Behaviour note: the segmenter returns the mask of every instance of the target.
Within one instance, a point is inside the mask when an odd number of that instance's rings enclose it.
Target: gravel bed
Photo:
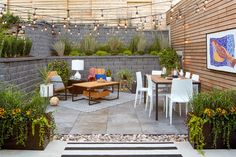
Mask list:
[[[68,141],[79,142],[121,142],[180,142],[187,141],[188,137],[187,135],[153,135],[135,134],[121,135],[103,134],[91,134],[89,135],[56,135],[54,136],[54,140]]]

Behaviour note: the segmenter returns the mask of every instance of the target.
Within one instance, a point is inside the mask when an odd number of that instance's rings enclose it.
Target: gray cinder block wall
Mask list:
[[[111,27],[101,26],[95,31],[93,31],[94,26],[88,25],[78,25],[75,29],[74,25],[70,25],[70,32],[66,31],[69,30],[62,27],[64,26],[60,25],[56,25],[54,29],[55,34],[52,34],[52,26],[46,23],[42,22],[37,24],[34,28],[27,26],[25,28],[25,35],[30,38],[33,42],[33,44],[31,52],[31,56],[51,56],[52,49],[52,45],[61,38],[65,38],[75,44],[80,42],[84,37],[88,35],[92,32],[92,36],[96,39],[97,43],[106,43],[110,37],[114,36],[120,39],[124,44],[128,45],[131,39],[135,36],[141,33],[146,39],[148,44],[152,43],[155,37],[159,37],[165,41],[165,43],[169,43],[169,32],[167,31],[160,31],[154,30],[139,32],[138,30],[137,32],[135,27],[128,27],[126,32],[124,28],[117,29],[117,27]],[[99,31],[99,35],[97,34]],[[47,30],[44,29],[47,28]],[[79,31],[79,36],[78,34]]]
[[[85,62],[85,66],[84,70],[80,72],[85,80],[87,77],[89,68],[93,67],[106,68],[104,69],[110,68],[112,72],[114,77],[117,72],[122,69],[129,69],[135,77],[135,72],[140,71],[144,74],[150,74],[152,69],[159,70],[160,68],[159,61],[158,57],[148,56],[106,56],[102,57],[92,56],[87,57],[39,57],[17,58],[13,58],[9,59],[0,58],[0,81],[4,81],[8,83],[15,84],[21,89],[29,93],[33,91],[42,81],[40,75],[39,70],[46,66],[50,62],[54,60],[64,60],[68,62],[70,66],[73,59],[83,59]],[[75,73],[73,70],[72,75]]]

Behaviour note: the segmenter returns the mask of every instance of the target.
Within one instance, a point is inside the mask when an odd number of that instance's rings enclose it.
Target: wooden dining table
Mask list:
[[[165,85],[171,85],[172,83],[172,79],[167,79],[163,77],[162,77],[159,75],[151,75],[152,82],[155,84],[156,96],[156,119],[158,122],[158,87],[160,84]],[[193,81],[193,84],[197,84],[198,86],[198,92],[202,91],[201,90],[201,82],[199,81]],[[147,87],[147,78],[146,76],[148,75],[144,75],[144,86]],[[146,93],[144,93],[144,103],[146,103]],[[184,78],[179,78],[182,79],[186,79]]]

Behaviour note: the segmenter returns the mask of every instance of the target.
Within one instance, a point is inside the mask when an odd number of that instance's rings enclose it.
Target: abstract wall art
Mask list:
[[[207,68],[210,69],[228,72],[235,73],[236,73],[236,29],[230,29],[232,30],[220,31],[222,32],[211,33],[207,34]]]

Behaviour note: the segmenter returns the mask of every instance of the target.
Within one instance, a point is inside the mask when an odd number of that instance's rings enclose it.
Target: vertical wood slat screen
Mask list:
[[[208,0],[208,3],[206,5],[206,11],[203,11],[203,4],[204,0],[183,0],[174,7],[174,12],[172,13],[168,10],[167,19],[167,24],[170,25],[171,41],[172,47],[176,50],[180,50],[184,51],[184,67],[185,71],[189,71],[192,73],[199,74],[202,85],[202,90],[209,90],[213,88],[221,88],[236,89],[236,74],[218,71],[211,70],[207,69],[206,60],[206,33],[216,32],[229,29],[236,28],[236,0]],[[182,19],[176,20],[177,15],[180,8],[182,12]],[[200,12],[196,13],[196,4],[199,4],[200,8]],[[173,19],[170,19],[170,15],[172,15]]]

